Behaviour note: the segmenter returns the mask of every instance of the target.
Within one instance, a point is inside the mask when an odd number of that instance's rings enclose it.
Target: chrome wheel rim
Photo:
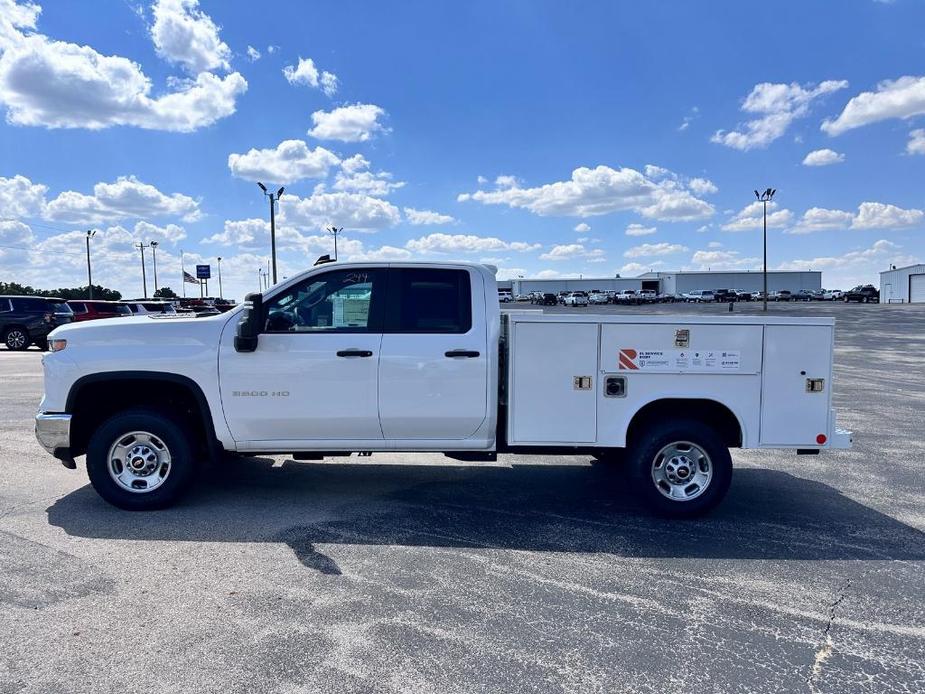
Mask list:
[[[710,485],[713,475],[712,461],[706,452],[696,444],[686,441],[677,441],[664,446],[653,459],[651,467],[651,478],[659,492],[668,499],[681,502],[690,501],[702,495]]]
[[[22,348],[26,342],[26,336],[21,330],[12,330],[7,335],[7,345],[12,348]]]
[[[151,433],[142,431],[133,431],[119,437],[110,447],[107,468],[111,477],[121,489],[134,493],[145,493],[153,491],[162,485],[169,475],[171,468],[171,458],[169,450],[163,441]]]

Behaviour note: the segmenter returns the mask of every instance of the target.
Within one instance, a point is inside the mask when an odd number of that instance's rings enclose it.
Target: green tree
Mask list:
[[[160,288],[154,292],[154,298],[173,299],[179,298],[177,294],[169,287],[165,286]]]
[[[49,290],[37,289],[27,285],[22,285],[15,282],[0,282],[0,295],[19,295],[53,297],[69,300],[78,299],[89,299],[88,286],[72,288],[61,288]],[[98,285],[93,285],[93,298],[99,300],[108,300],[115,301],[123,298],[120,292]]]

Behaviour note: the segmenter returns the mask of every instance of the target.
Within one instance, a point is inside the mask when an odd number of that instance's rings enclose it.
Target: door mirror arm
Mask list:
[[[246,296],[244,309],[237,325],[234,341],[234,347],[237,352],[253,352],[257,349],[259,335],[262,329],[263,305],[263,298],[261,293],[253,293]]]

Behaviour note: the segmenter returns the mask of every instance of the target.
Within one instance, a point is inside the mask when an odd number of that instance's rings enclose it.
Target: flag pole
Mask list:
[[[186,281],[184,260],[184,253],[182,249],[180,249],[181,259],[181,283],[184,299],[186,296],[186,287],[185,289]]]

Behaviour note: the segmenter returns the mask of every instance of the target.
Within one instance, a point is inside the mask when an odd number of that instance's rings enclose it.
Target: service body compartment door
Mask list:
[[[598,324],[521,322],[513,321],[510,350],[509,441],[514,444],[556,444],[593,443],[596,439],[596,397],[598,386],[598,352],[599,328]]]
[[[816,438],[820,434],[828,435],[828,419],[831,399],[832,377],[833,327],[825,326],[769,325],[765,327],[765,335],[760,438],[761,445],[798,447],[819,445]],[[822,392],[807,391],[807,379],[824,379]]]

